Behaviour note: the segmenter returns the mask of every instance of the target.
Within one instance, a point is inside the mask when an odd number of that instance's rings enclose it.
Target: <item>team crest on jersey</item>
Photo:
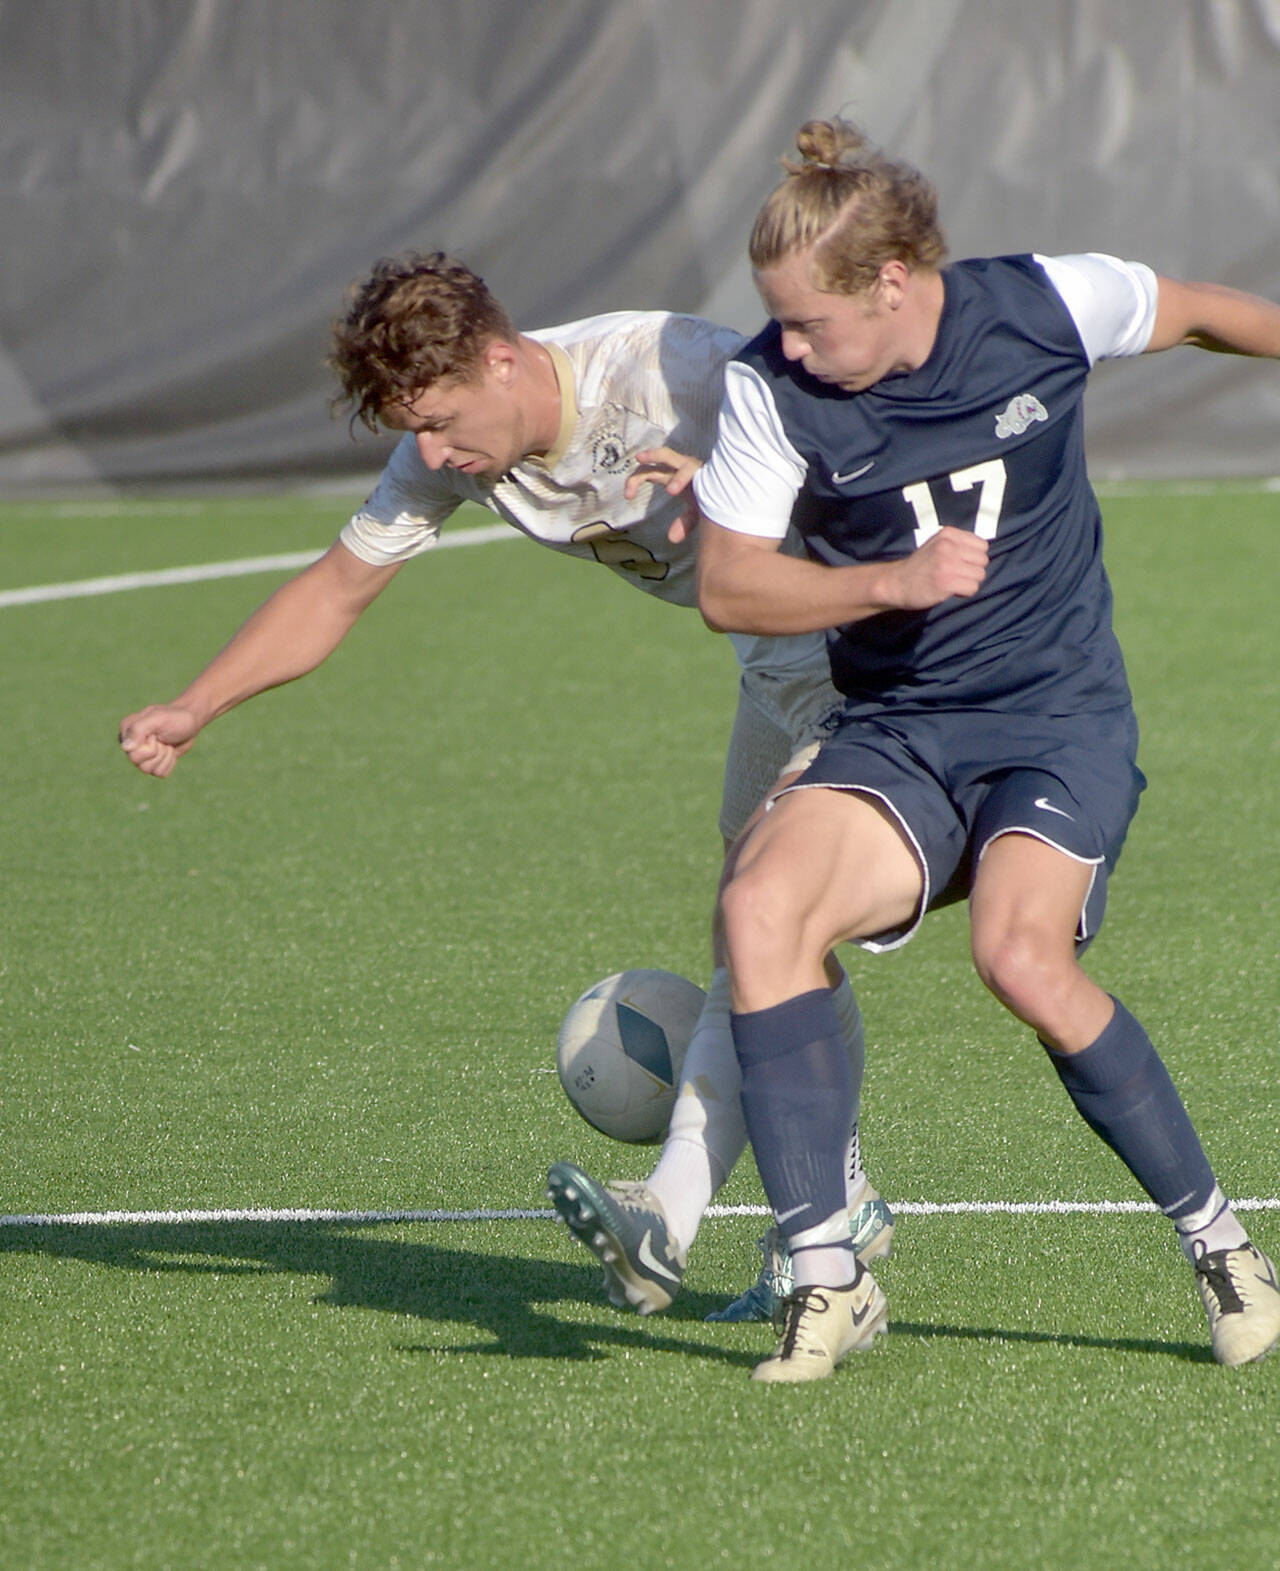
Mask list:
[[[593,469],[598,472],[616,473],[625,468],[628,460],[626,447],[621,435],[615,432],[606,432],[595,440],[592,451]]]
[[[1004,439],[1014,435],[1021,435],[1035,422],[1049,420],[1047,410],[1034,394],[1024,393],[1013,398],[1005,409],[996,416],[995,431],[997,438]]]

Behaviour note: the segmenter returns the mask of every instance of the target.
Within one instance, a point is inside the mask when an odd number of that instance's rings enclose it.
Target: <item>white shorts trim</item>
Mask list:
[[[1098,870],[1105,862],[1105,856],[1087,857],[1068,849],[1042,831],[1029,827],[1010,825],[1001,828],[989,837],[980,848],[975,863],[981,862],[990,846],[998,839],[1010,834],[1019,834],[1035,839],[1057,851],[1079,865],[1091,867],[1093,871],[1083,899],[1077,923],[1076,942],[1084,943],[1094,936],[1089,930],[1087,920],[1089,903],[1097,882]]]
[[[807,784],[796,782],[771,795],[766,804],[767,811],[784,795],[803,790],[828,790],[859,795],[876,800],[888,811],[901,830],[917,862],[922,878],[922,890],[915,914],[906,930],[897,937],[886,940],[872,938],[848,940],[855,946],[871,953],[887,953],[903,947],[915,936],[928,909],[931,897],[931,879],[928,864],[916,836],[893,802],[879,790],[852,782],[836,784],[818,781]]]

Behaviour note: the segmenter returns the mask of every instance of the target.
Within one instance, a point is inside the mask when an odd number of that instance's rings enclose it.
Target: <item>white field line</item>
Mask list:
[[[175,585],[269,572],[300,570],[323,553],[317,551],[250,558],[181,568],[150,571],[0,591],[0,608],[122,592],[140,588]],[[436,548],[480,544],[517,537],[518,531],[502,524],[442,533]],[[129,504],[116,502],[78,504],[65,510],[68,516],[96,513],[106,516],[129,511]],[[1174,485],[1158,488],[1160,495],[1192,495],[1223,487],[1231,482],[1190,482],[1180,486]],[[1249,491],[1280,492],[1280,476],[1258,480],[1237,482],[1237,488]],[[1130,494],[1135,488],[1123,482],[1115,483],[1098,482],[1099,494]],[[176,511],[195,511],[196,503]]]
[[[264,573],[299,570],[316,560],[323,552],[312,551],[258,557],[169,569],[133,573],[17,589],[0,591],[0,608],[83,597],[112,594],[142,588],[177,585]],[[519,537],[519,532],[507,525],[500,524],[442,533],[435,549],[480,544]]]
[[[328,1223],[351,1225],[557,1220],[557,1213],[550,1209],[439,1209],[350,1211],[298,1208],[275,1209],[255,1208],[47,1213],[0,1215],[0,1228],[14,1228],[213,1223]],[[995,1215],[1080,1215],[1155,1214],[1157,1209],[1151,1202],[1133,1201],[998,1201],[889,1202],[896,1216]],[[712,1205],[706,1213],[708,1217],[767,1216],[768,1208],[758,1205]],[[1280,1210],[1280,1198],[1248,1198],[1231,1202],[1237,1212]]]

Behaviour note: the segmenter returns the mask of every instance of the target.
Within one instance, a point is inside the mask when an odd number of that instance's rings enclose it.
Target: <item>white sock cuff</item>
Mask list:
[[[1175,1225],[1178,1241],[1187,1259],[1194,1264],[1201,1254],[1242,1247],[1249,1241],[1247,1233],[1236,1217],[1221,1189],[1216,1185],[1208,1202],[1192,1215],[1179,1218]]]
[[[849,1225],[847,1209],[842,1208],[817,1224],[789,1237],[787,1241],[792,1252],[820,1246],[848,1244],[849,1240]]]
[[[1215,1186],[1206,1204],[1195,1212],[1180,1216],[1174,1224],[1178,1232],[1185,1235],[1201,1231],[1210,1225],[1228,1205],[1225,1195],[1219,1186]]]

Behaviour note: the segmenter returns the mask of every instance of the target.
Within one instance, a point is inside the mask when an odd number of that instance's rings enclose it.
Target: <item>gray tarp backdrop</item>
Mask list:
[[[388,448],[330,416],[326,332],[347,284],[379,256],[410,246],[450,248],[483,273],[523,326],[619,308],[669,306],[753,330],[761,319],[743,257],[749,223],[803,119],[842,111],[936,179],[953,253],[1102,249],[1280,299],[1280,0],[0,0],[0,495],[232,483],[363,482]],[[1280,367],[1178,350],[1144,366],[1103,366],[1090,397],[1090,453],[1097,476],[1273,475],[1280,472]]]

